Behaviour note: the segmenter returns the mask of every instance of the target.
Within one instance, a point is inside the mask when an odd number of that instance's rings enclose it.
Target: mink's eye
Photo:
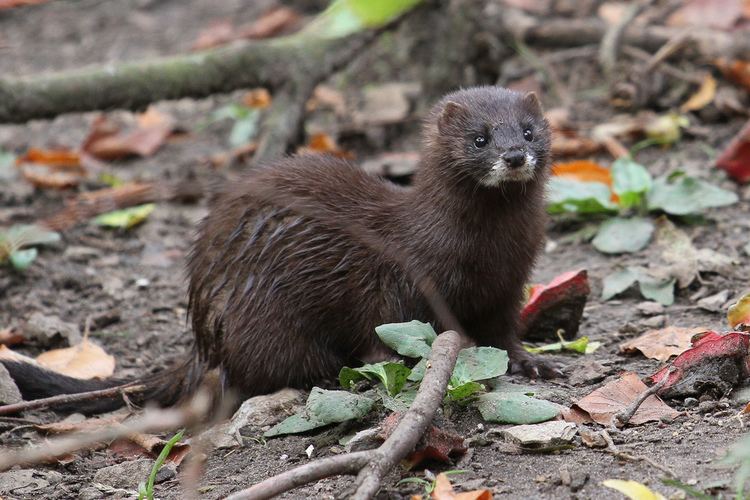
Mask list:
[[[530,142],[531,141],[533,140],[533,134],[531,129],[529,128],[525,128],[523,131],[523,136],[525,140]]]
[[[487,145],[487,141],[486,137],[482,135],[479,135],[474,138],[474,145],[478,148],[483,148]]]

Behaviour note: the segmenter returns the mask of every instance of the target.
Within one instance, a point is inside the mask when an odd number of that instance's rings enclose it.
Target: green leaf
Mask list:
[[[653,182],[651,175],[645,167],[628,158],[623,157],[615,161],[611,168],[613,184],[612,189],[619,197],[619,205],[624,208],[628,208],[640,204],[643,194],[648,192],[652,188]]]
[[[455,388],[469,382],[485,380],[502,375],[507,372],[508,362],[508,356],[506,351],[491,347],[470,347],[460,351],[458,357],[451,379],[451,385]]]
[[[421,0],[334,0],[327,9],[314,19],[300,32],[301,36],[313,35],[328,38],[335,38],[344,37],[362,30],[381,27],[405,13],[421,2]]]
[[[93,220],[95,224],[107,227],[125,229],[130,229],[143,222],[153,211],[156,206],[152,203],[142,205],[105,213],[98,216]]]
[[[683,175],[656,179],[647,199],[649,210],[662,210],[667,213],[675,215],[681,215],[696,214],[704,211],[709,208],[732,205],[738,201],[738,196],[732,192],[718,187],[701,180]]]
[[[394,323],[381,325],[375,328],[376,332],[379,337],[386,345],[394,350],[400,355],[415,358],[424,358],[428,357],[431,349],[430,347],[437,335],[431,325],[414,320],[413,321],[404,323]]]
[[[594,352],[601,346],[601,342],[590,342],[588,336],[583,336],[572,341],[567,341],[563,340],[553,343],[538,347],[524,346],[525,350],[531,353],[558,352],[566,350],[582,354],[589,354]]]
[[[470,381],[457,386],[449,385],[447,393],[449,399],[453,401],[460,401],[479,393],[485,391],[485,386],[478,382]]]
[[[411,369],[411,373],[407,379],[413,382],[418,382],[423,379],[426,368],[427,362],[427,358],[423,358]]]
[[[334,423],[342,422],[363,417],[371,410],[374,403],[372,399],[346,391],[329,391],[314,387],[309,396],[304,410],[289,417],[264,433],[265,437],[305,432],[312,429]]]
[[[13,267],[18,270],[23,270],[27,269],[36,258],[38,253],[36,248],[31,248],[24,250],[16,250],[10,254],[9,259]]]
[[[659,278],[643,275],[638,278],[640,291],[643,297],[656,301],[665,306],[673,305],[674,300],[674,287],[676,280],[674,277],[666,278]]]
[[[548,183],[548,202],[547,209],[549,213],[555,214],[568,212],[584,214],[603,213],[610,213],[616,211],[616,206],[610,201],[611,192],[608,186],[602,183],[594,182],[582,182],[566,178],[553,176]]]
[[[417,393],[417,387],[411,387],[403,390],[393,397],[382,391],[378,391],[384,406],[388,409],[395,412],[403,412],[407,411],[414,401]]]
[[[644,248],[648,243],[654,231],[654,226],[652,221],[648,219],[639,217],[627,218],[616,217],[606,221],[601,225],[597,234],[592,242],[593,246],[598,250],[604,253],[622,253],[635,252]]]
[[[394,396],[400,392],[412,370],[400,363],[389,362],[382,362],[374,364],[368,364],[358,368],[353,368],[343,367],[339,374],[339,380],[343,388],[349,389],[352,384],[364,378],[371,381],[373,376],[378,379],[385,387],[389,395]]]
[[[674,285],[676,280],[672,277],[661,278],[652,276],[643,269],[635,267],[630,267],[613,273],[604,278],[603,283],[602,299],[607,300],[621,293],[637,282],[639,286],[640,293],[646,298],[657,301],[664,305],[671,305],[674,300]]]
[[[257,109],[251,109],[249,114],[245,117],[236,120],[230,133],[229,142],[230,146],[236,148],[246,144],[256,135],[258,129],[258,125],[260,114]]]
[[[559,412],[558,406],[550,402],[530,397],[517,392],[508,393],[490,392],[479,396],[476,405],[485,421],[496,423],[521,424],[530,424],[543,422],[554,418]]]

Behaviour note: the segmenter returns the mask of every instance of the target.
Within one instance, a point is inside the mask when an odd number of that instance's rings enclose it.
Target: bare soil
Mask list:
[[[197,222],[206,212],[204,202],[194,205],[161,203],[145,224],[125,233],[85,224],[63,233],[63,243],[43,250],[34,265],[23,274],[0,268],[0,327],[18,325],[37,311],[82,326],[88,316],[96,318],[92,336],[117,358],[117,375],[130,377],[158,369],[187,349],[192,337],[186,322],[186,290],[182,265]],[[550,222],[548,251],[540,258],[534,281],[542,282],[570,269],[587,268],[593,287],[580,333],[603,343],[603,348],[588,356],[556,356],[570,376],[593,359],[606,367],[604,381],[575,387],[565,382],[536,382],[539,396],[567,406],[627,369],[645,377],[660,365],[641,356],[625,357],[617,352],[620,343],[658,325],[725,327],[723,313],[699,309],[691,296],[700,291],[704,297],[727,289],[734,298],[748,288],[750,266],[743,250],[750,227],[748,190],[739,188],[713,169],[711,149],[720,150],[743,124],[739,121],[710,125],[705,137],[684,139],[673,149],[648,149],[637,157],[656,174],[679,168],[738,192],[743,201],[731,207],[711,212],[706,223],[683,226],[699,249],[706,246],[741,260],[731,276],[710,275],[678,295],[661,320],[649,320],[634,307],[643,300],[633,294],[606,303],[600,300],[601,279],[619,266],[648,263],[649,251],[620,256],[603,256],[586,243],[564,240],[585,224],[561,220]],[[214,20],[250,21],[276,2],[271,0],[209,2],[204,0],[121,0],[117,2],[83,0],[52,2],[38,6],[0,12],[0,74],[18,76],[186,52],[201,30]],[[637,480],[668,494],[678,491],[660,484],[664,474],[644,462],[624,462],[611,455],[582,445],[552,454],[524,454],[511,451],[498,437],[489,437],[452,465],[429,464],[430,470],[466,469],[453,480],[460,488],[490,488],[497,498],[616,498],[620,496],[599,484],[609,478]],[[670,403],[683,413],[673,422],[634,426],[614,436],[622,450],[648,457],[673,470],[683,482],[728,495],[734,471],[719,463],[720,456],[745,433],[737,414],[743,403],[729,398],[697,408],[684,408],[679,401]],[[199,127],[221,104],[236,101],[238,94],[198,101],[186,100],[159,104],[159,108],[174,115],[189,134],[164,146],[154,157],[111,163],[108,170],[124,179],[147,179],[233,177],[243,167],[213,171],[206,158],[227,151],[228,123]],[[340,450],[335,432],[259,441],[247,435],[244,448],[211,452],[200,486],[201,498],[218,498],[308,460],[305,449],[315,444],[314,459]],[[67,465],[36,466],[41,474],[51,471],[61,474],[47,486],[27,493],[10,492],[5,498],[99,498],[91,483],[97,469],[124,461],[107,450],[85,452]],[[78,146],[84,137],[95,114],[82,114],[0,128],[0,148],[21,153],[29,147]],[[31,221],[56,209],[72,193],[34,190],[19,178],[3,179],[0,188],[0,225]],[[416,150],[419,139],[417,120],[344,139],[342,146],[355,152],[358,161],[389,150]],[[581,73],[575,88],[574,115],[594,124],[612,114],[603,95],[587,91],[598,88],[592,60],[579,60],[565,71]],[[333,80],[353,103],[359,96],[359,84],[398,81],[406,75],[397,65],[382,61],[366,73],[351,71]],[[497,425],[483,424],[477,411],[457,408],[440,417],[443,425],[467,437],[480,437]],[[333,478],[288,493],[287,498],[329,498],[350,484],[350,478]],[[395,486],[400,478],[423,474],[419,471],[396,471],[386,479],[380,498],[405,498],[421,490],[413,485]],[[38,437],[33,431],[5,427],[0,437],[6,444],[20,444]],[[156,485],[158,498],[182,498],[185,494],[177,477]],[[20,349],[31,356],[42,350],[33,344]],[[36,415],[49,421],[60,418],[49,412]],[[356,428],[375,425],[376,415]],[[80,189],[102,187],[93,180]],[[507,377],[518,383],[529,383],[523,377]],[[557,103],[548,95],[545,104],[553,107]],[[421,110],[428,100],[426,95],[416,108]],[[562,484],[568,474],[573,483]]]

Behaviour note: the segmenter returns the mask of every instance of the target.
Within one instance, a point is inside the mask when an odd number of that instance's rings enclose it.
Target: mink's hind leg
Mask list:
[[[512,346],[505,347],[510,359],[509,372],[513,374],[523,374],[532,379],[542,378],[549,379],[562,377],[563,373],[555,363],[530,354],[518,342],[518,347]]]

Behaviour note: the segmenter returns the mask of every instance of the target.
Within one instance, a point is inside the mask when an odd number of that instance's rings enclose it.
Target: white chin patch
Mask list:
[[[534,172],[536,164],[536,159],[531,153],[526,153],[525,157],[525,161],[523,165],[519,167],[511,168],[504,159],[500,158],[493,164],[489,171],[481,181],[481,184],[490,187],[494,187],[504,182],[521,182],[530,180],[534,176]]]

